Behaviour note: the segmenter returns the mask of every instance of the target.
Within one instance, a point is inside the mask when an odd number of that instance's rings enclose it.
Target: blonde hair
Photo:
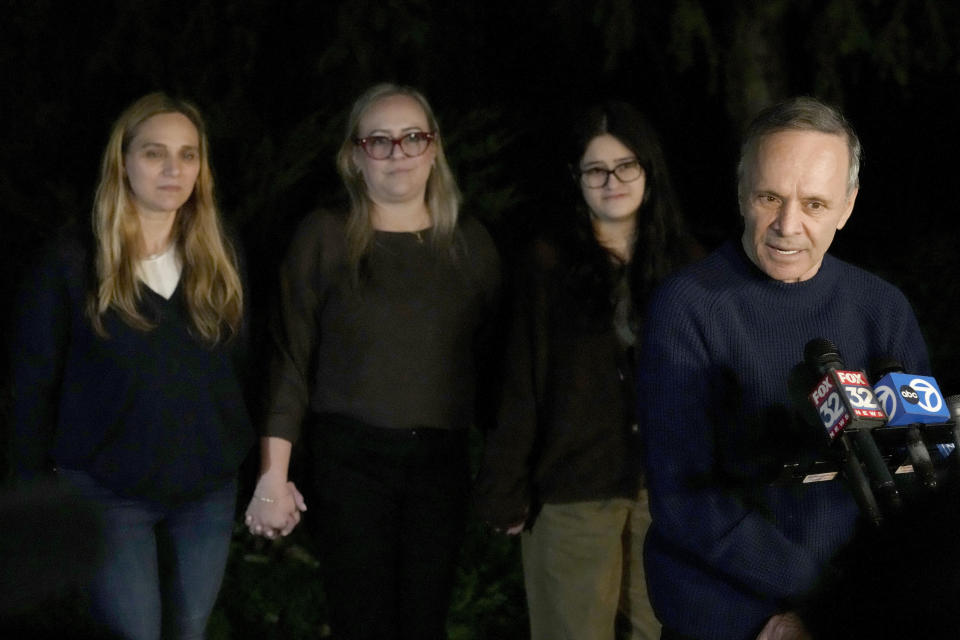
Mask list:
[[[181,285],[192,325],[201,338],[215,344],[223,338],[225,329],[232,335],[239,332],[243,313],[243,293],[233,248],[224,236],[214,198],[214,182],[209,162],[209,146],[202,117],[194,105],[159,93],[152,93],[141,98],[128,107],[114,123],[102,160],[100,178],[94,200],[92,219],[95,250],[96,287],[88,299],[87,313],[98,335],[107,336],[102,317],[112,308],[127,325],[145,331],[154,327],[138,308],[142,295],[142,287],[136,275],[136,265],[141,256],[140,224],[124,169],[124,156],[140,125],[153,116],[166,113],[179,113],[188,118],[197,130],[199,142],[199,172],[191,195],[178,211],[171,234],[183,261]]]
[[[350,197],[351,206],[346,225],[347,261],[356,276],[360,263],[369,251],[374,235],[372,219],[372,202],[369,197],[364,179],[353,159],[355,147],[354,139],[359,135],[358,127],[361,119],[372,106],[382,99],[397,95],[408,96],[418,103],[426,116],[428,128],[437,135],[432,143],[435,147],[435,159],[426,185],[425,200],[432,224],[431,241],[436,248],[452,248],[460,201],[460,195],[455,179],[446,159],[437,121],[431,108],[425,97],[415,89],[390,83],[381,83],[370,88],[355,101],[349,115],[344,139],[337,155],[337,168]]]

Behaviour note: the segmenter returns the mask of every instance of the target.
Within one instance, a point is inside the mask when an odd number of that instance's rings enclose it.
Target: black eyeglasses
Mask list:
[[[353,142],[362,148],[368,157],[379,160],[386,159],[392,155],[394,146],[399,146],[404,155],[408,157],[416,157],[422,155],[427,149],[436,136],[434,132],[417,131],[406,134],[398,138],[392,138],[388,136],[376,135],[359,138],[355,138]]]
[[[644,174],[644,169],[637,160],[631,160],[617,165],[612,170],[597,166],[582,170],[575,171],[584,187],[591,188],[602,188],[607,186],[611,175],[616,175],[617,179],[622,183],[626,183],[634,181],[640,178]]]

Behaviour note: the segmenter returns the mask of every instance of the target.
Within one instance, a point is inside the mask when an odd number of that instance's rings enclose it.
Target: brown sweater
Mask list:
[[[478,341],[486,322],[493,317],[499,288],[499,260],[494,245],[481,225],[471,218],[459,221],[452,252],[433,248],[427,231],[416,233],[377,232],[359,284],[353,281],[345,260],[344,216],[320,212],[309,215],[301,225],[281,269],[279,310],[273,324],[274,352],[271,365],[265,434],[296,441],[306,414],[336,414],[370,425],[386,428],[429,427],[447,429],[467,428],[473,421]]]

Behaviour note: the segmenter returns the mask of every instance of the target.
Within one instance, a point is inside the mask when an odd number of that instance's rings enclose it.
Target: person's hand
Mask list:
[[[263,536],[269,538],[288,535],[300,521],[300,513],[307,509],[303,496],[293,483],[264,474],[258,482],[246,511],[245,522],[251,534]]]
[[[520,522],[506,528],[503,533],[508,536],[514,536],[520,534],[523,530],[525,526],[525,521]]]
[[[524,530],[529,511],[529,506],[525,510],[523,519],[506,527],[494,527],[493,530],[497,533],[503,534],[509,536],[515,536],[519,534]]]
[[[776,615],[770,618],[758,636],[756,640],[812,640],[802,621],[794,612],[787,612],[785,613]]]

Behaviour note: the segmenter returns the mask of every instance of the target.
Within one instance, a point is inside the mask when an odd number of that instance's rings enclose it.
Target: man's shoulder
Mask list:
[[[844,288],[853,297],[849,298],[854,301],[860,300],[864,304],[888,305],[894,302],[902,302],[908,304],[905,296],[897,286],[880,276],[864,268],[845,261],[827,253],[824,258],[823,268],[831,271],[835,274],[834,281],[837,287]]]
[[[654,297],[657,300],[689,300],[698,304],[717,297],[724,297],[742,291],[743,286],[749,282],[747,270],[733,243],[727,242],[701,259],[679,270],[664,280],[658,288]]]

